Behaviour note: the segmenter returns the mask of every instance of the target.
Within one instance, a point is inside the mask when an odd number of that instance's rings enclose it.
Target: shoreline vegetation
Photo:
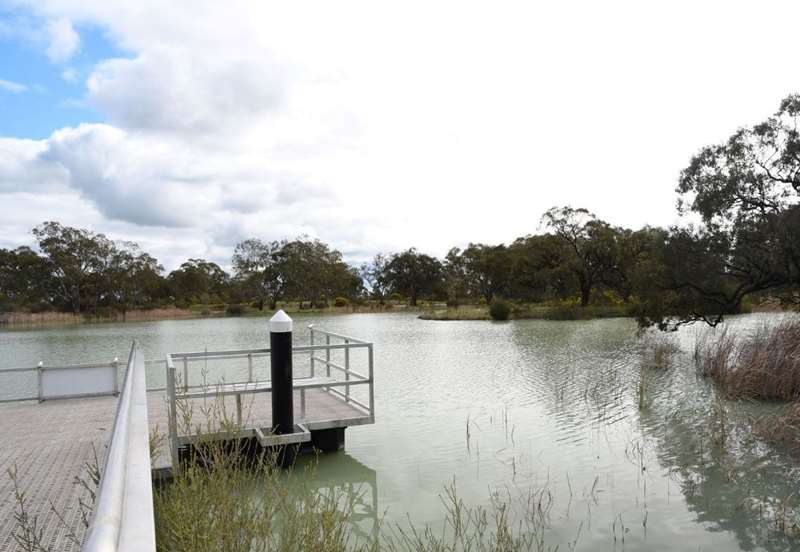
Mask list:
[[[163,321],[229,317],[269,317],[274,311],[268,308],[261,310],[251,305],[218,303],[131,310],[124,312],[113,311],[95,315],[91,313],[76,314],[68,312],[49,311],[41,312],[0,312],[0,329],[22,329],[90,324]],[[376,301],[367,301],[327,306],[305,302],[280,302],[275,306],[290,314],[307,314],[330,315],[376,313],[418,313],[418,319],[429,321],[492,321],[491,306],[482,302],[475,304],[449,305],[442,301],[420,301],[416,307],[399,300],[387,300],[382,304]],[[610,318],[635,318],[637,305],[632,303],[581,306],[573,302],[519,303],[504,302],[508,305],[508,316],[497,320],[526,320],[530,319],[560,321],[588,320]],[[764,302],[756,305],[744,305],[741,312],[785,312],[777,302]]]

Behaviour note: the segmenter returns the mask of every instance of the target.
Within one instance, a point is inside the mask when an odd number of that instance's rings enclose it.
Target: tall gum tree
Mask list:
[[[789,302],[797,303],[800,286],[800,169],[800,94],[785,98],[776,113],[761,123],[737,130],[725,143],[704,147],[682,172],[677,189],[680,211],[698,214],[702,222],[698,227],[673,228],[660,247],[662,267],[653,273],[653,284],[644,293],[639,323],[672,330],[682,324],[700,321],[715,325],[722,321],[725,314],[739,312],[744,298],[757,294],[775,295]]]

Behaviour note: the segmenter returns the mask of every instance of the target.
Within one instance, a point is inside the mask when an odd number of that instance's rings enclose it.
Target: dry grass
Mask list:
[[[794,402],[784,411],[778,415],[765,416],[754,420],[753,425],[754,432],[760,437],[772,443],[779,443],[787,445],[791,448],[791,452],[796,455],[800,452],[800,402]]]
[[[761,326],[755,333],[747,337],[739,338],[724,328],[717,337],[707,331],[697,337],[695,352],[695,360],[701,374],[712,378],[719,383],[727,396],[731,398],[745,398],[795,400],[800,398],[800,317],[791,317],[774,324]]]
[[[78,315],[72,313],[58,312],[27,313],[23,312],[0,313],[0,326],[19,327],[32,327],[56,325],[65,325],[80,324],[90,322],[104,322],[147,321],[173,319],[185,319],[198,317],[198,313],[188,309],[171,308],[142,309],[130,310],[124,313],[120,312],[115,312],[100,316],[93,316],[90,312]]]

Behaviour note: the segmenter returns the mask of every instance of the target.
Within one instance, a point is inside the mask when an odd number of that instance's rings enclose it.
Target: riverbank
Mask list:
[[[226,317],[270,317],[275,311],[267,308],[260,310],[252,306],[217,304],[199,304],[183,308],[173,307],[130,310],[124,313],[120,312],[105,313],[101,315],[86,313],[79,314],[51,311],[38,313],[24,312],[12,312],[0,313],[0,329],[20,329],[41,327],[130,322],[145,322],[165,320],[179,320]],[[397,302],[388,302],[382,305],[376,303],[352,304],[348,305],[310,308],[297,302],[282,302],[275,306],[290,314],[300,313],[325,315],[397,312],[417,312],[420,307],[413,307]],[[427,304],[428,309],[433,304]]]
[[[513,305],[510,314],[510,319],[574,320],[583,320],[603,318],[620,318],[633,316],[630,305],[620,305],[599,306],[545,305]],[[485,305],[464,305],[464,306],[425,310],[418,318],[425,320],[444,321],[490,320],[489,307]]]
[[[12,312],[0,313],[0,328],[15,327],[38,327],[72,325],[92,323],[113,322],[140,322],[173,319],[185,319],[194,318],[200,316],[193,309],[167,308],[129,310],[125,312],[108,313],[103,315],[83,314],[77,314],[66,312],[54,312],[50,311],[37,313],[27,312]]]

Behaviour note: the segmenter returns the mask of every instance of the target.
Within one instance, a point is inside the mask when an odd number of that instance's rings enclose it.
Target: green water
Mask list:
[[[490,490],[499,490],[513,497],[545,490],[552,496],[545,541],[566,550],[576,541],[578,550],[794,550],[800,547],[775,521],[782,504],[797,507],[798,475],[789,454],[756,440],[746,429],[751,417],[780,407],[718,400],[712,384],[696,376],[692,358],[695,329],[683,330],[673,337],[681,348],[668,371],[649,370],[643,409],[639,408],[640,349],[633,321],[624,319],[573,322],[519,321],[505,323],[421,321],[408,314],[355,315],[296,317],[296,342],[306,343],[305,323],[375,342],[376,425],[348,429],[346,452],[321,457],[314,482],[320,487],[352,484],[363,492],[360,528],[367,533],[376,515],[385,513],[388,523],[403,522],[407,512],[416,523],[440,523],[444,513],[439,498],[445,484],[455,479],[459,495],[470,505],[488,504]],[[102,360],[126,356],[131,339],[139,339],[149,359],[161,359],[166,352],[266,347],[266,320],[259,318],[214,319],[101,325],[24,331],[0,331],[0,367]],[[765,316],[749,315],[730,322],[740,332],[762,323]],[[148,368],[148,382],[155,388],[163,383],[163,367],[152,363]],[[0,382],[0,394],[14,391],[13,381]],[[723,418],[726,438],[724,446],[718,441]]]

